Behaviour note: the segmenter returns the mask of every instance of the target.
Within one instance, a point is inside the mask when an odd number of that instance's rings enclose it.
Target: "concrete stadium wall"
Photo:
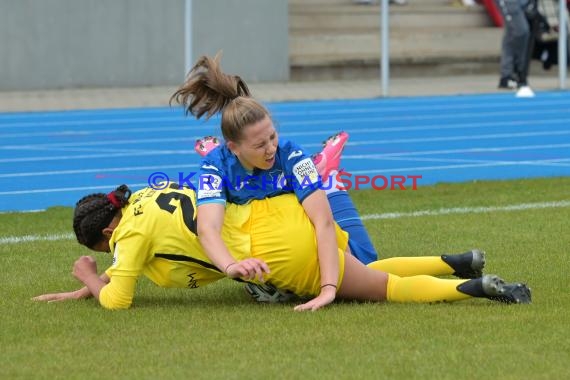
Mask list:
[[[0,0],[0,90],[20,90],[95,87],[174,85],[181,83],[185,70],[184,30],[185,0]],[[242,75],[247,81],[288,80],[288,29],[287,0],[192,0],[192,20],[191,27],[193,60],[203,53],[212,54],[220,49],[224,50],[223,66],[226,71]]]
[[[223,49],[222,66],[225,72],[238,74],[248,81],[283,81],[289,79],[288,0],[193,0],[193,39],[193,47],[192,51],[194,59],[203,54],[214,55],[218,50]]]

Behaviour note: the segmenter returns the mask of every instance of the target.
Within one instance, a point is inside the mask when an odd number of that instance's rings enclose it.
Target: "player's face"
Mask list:
[[[112,220],[109,225],[102,230],[102,239],[91,248],[93,251],[110,253],[110,247],[109,242],[113,232],[118,225],[121,219],[122,215],[120,211],[119,211]]]
[[[105,237],[101,241],[97,243],[91,248],[93,251],[109,253],[110,251],[109,239]]]
[[[251,171],[255,168],[266,170],[272,168],[275,162],[275,156],[278,144],[278,136],[276,131],[270,118],[267,116],[261,120],[244,128],[241,139],[238,143],[232,142],[230,148],[238,158],[244,168]]]

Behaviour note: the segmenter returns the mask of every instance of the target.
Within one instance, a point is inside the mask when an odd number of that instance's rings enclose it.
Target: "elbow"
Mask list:
[[[221,236],[221,232],[210,226],[200,226],[199,224],[197,231],[197,235],[199,240],[202,245],[206,245],[207,244],[218,236]]]
[[[124,301],[126,300],[119,301],[115,300],[114,302],[111,300],[106,300],[100,299],[100,305],[104,308],[108,310],[123,310],[128,309],[131,307],[132,303],[131,301]]]
[[[331,216],[333,215],[322,215],[324,216],[318,219],[313,222],[315,229],[334,229],[335,222],[333,217]]]
[[[133,297],[127,294],[123,294],[120,292],[109,292],[104,288],[101,292],[99,296],[99,302],[102,307],[109,310],[120,310],[129,309],[132,304]]]
[[[115,305],[109,305],[101,303],[101,305],[104,309],[111,310],[125,310],[130,308],[131,304],[121,305],[113,304]]]
[[[197,233],[198,238],[201,239],[206,236],[207,236],[211,229],[210,227],[202,225],[199,223],[196,231]]]

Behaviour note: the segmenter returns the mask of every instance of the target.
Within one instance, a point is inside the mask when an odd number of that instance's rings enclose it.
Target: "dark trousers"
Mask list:
[[[529,63],[529,56],[530,26],[524,12],[521,0],[495,0],[503,15],[504,21],[504,33],[502,43],[502,47],[500,67],[500,72],[501,78],[515,78],[520,82],[526,83]]]

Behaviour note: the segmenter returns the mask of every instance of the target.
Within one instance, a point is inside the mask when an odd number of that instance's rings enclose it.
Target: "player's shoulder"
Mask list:
[[[286,140],[282,140],[279,144],[279,155],[283,163],[294,163],[308,156],[307,152],[299,145],[292,141]]]
[[[293,141],[285,139],[280,139],[278,144],[279,148],[283,150],[284,151],[291,151],[301,149],[300,145],[296,143]]]

